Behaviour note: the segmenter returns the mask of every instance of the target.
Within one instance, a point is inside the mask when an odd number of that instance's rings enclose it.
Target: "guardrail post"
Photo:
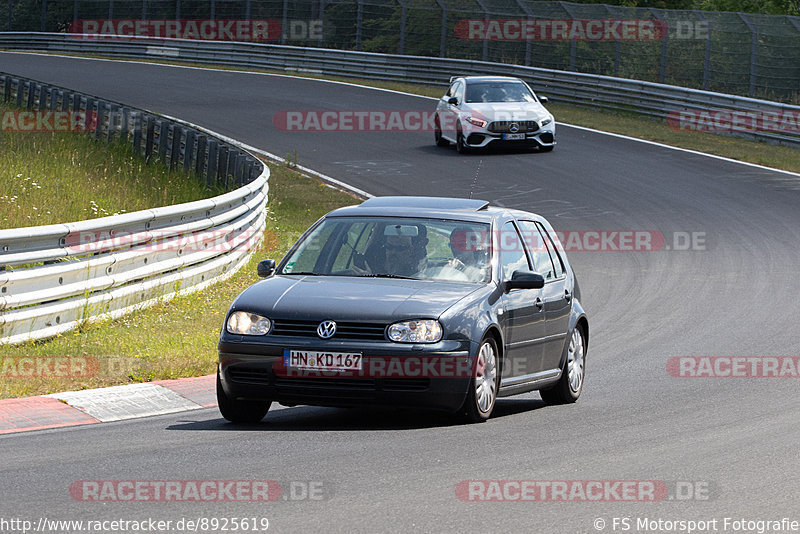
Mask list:
[[[27,93],[26,104],[26,109],[33,109],[35,101],[35,84],[32,82],[26,82]]]
[[[127,142],[130,136],[131,120],[131,111],[128,107],[123,107],[120,111],[121,115],[120,119],[120,138],[123,142]]]
[[[737,13],[748,28],[751,33],[750,69],[749,76],[749,96],[753,97],[755,93],[757,69],[757,62],[758,32],[756,27],[744,13]]]
[[[219,149],[219,154],[217,172],[216,180],[222,183],[226,191],[228,190],[228,186],[227,179],[229,168],[228,170],[229,149],[226,145],[221,145]]]
[[[208,150],[206,161],[206,185],[210,187],[216,180],[219,151],[218,141],[211,139],[207,140]]]
[[[172,141],[170,153],[170,160],[169,165],[170,169],[175,169],[180,162],[181,150],[181,143],[184,131],[182,127],[178,125],[175,125],[171,128],[172,132]]]
[[[58,100],[58,94],[59,92],[57,88],[51,87],[48,92],[48,105],[47,109],[53,110],[57,110]]]
[[[195,147],[196,133],[194,129],[187,129],[186,134],[185,146],[184,147],[183,166],[184,172],[189,173],[194,166],[196,159]]]
[[[10,101],[11,96],[11,81],[12,83],[11,77],[7,76],[3,76],[3,98],[4,102]]]
[[[142,116],[136,112],[132,112],[131,117],[132,122],[133,120],[133,131],[132,144],[134,153],[138,155],[142,155],[142,146],[141,148],[142,140]]]
[[[158,129],[158,155],[161,159],[162,163],[166,164],[167,160],[167,151],[169,131],[170,127],[165,124],[164,120],[158,119],[155,121]]]
[[[95,131],[95,138],[100,139],[103,134],[103,130],[105,127],[107,115],[106,103],[101,101],[96,101],[96,109],[97,127]]]
[[[151,156],[152,156],[153,150],[155,131],[155,121],[154,117],[148,115],[145,119],[145,124],[146,128],[145,132],[145,151],[144,155],[147,161],[149,161]]]
[[[199,135],[197,141],[196,157],[195,166],[195,171],[198,176],[203,176],[204,174],[206,165],[208,160],[206,152],[207,146],[207,137],[204,135]]]

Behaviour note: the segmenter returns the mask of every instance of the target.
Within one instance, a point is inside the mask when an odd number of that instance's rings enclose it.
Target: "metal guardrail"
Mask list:
[[[262,236],[265,227],[269,169],[253,155],[196,126],[141,110],[32,80],[0,73],[0,90],[6,100],[28,109],[93,113],[98,127],[91,133],[99,140],[120,139],[132,143],[135,151],[148,157],[157,154],[166,165],[194,172],[200,176],[236,189],[215,198],[72,223],[0,230],[0,290],[0,344],[10,344],[55,336],[98,317],[115,317],[175,296],[198,290],[233,273],[246,262]]]
[[[373,53],[253,43],[163,39],[152,38],[88,39],[80,35],[36,33],[0,33],[0,48],[88,54],[134,59],[167,57],[180,61],[292,72],[444,85],[452,74],[499,74],[517,76],[530,82],[535,89],[557,101],[632,112],[659,119],[684,111],[728,111],[774,113],[780,116],[800,117],[800,107],[756,99],[636,80],[516,65],[454,59]],[[795,121],[793,130],[791,125],[778,131],[731,129],[724,134],[796,147],[800,146],[800,129]]]

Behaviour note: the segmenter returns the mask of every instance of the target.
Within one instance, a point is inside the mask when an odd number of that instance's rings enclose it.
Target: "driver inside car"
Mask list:
[[[383,239],[378,245],[367,247],[373,250],[365,253],[363,261],[353,263],[352,270],[356,275],[380,275],[414,277],[425,271],[427,256],[426,248],[427,244],[426,229],[423,225],[390,225],[385,226],[382,235]]]

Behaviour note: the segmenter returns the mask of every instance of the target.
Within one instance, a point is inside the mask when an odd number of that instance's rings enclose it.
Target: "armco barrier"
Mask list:
[[[97,127],[91,134],[102,140],[121,139],[131,143],[136,151],[149,157],[157,153],[166,165],[195,171],[199,176],[235,189],[214,198],[73,223],[0,230],[0,345],[54,336],[98,317],[115,317],[179,294],[195,291],[228,276],[244,264],[261,239],[265,227],[269,169],[253,155],[203,129],[153,113],[16,76],[0,73],[0,88],[6,100],[28,109],[78,111],[96,114]]]
[[[520,77],[530,82],[536,91],[560,101],[609,109],[628,111],[664,120],[672,113],[683,111],[707,111],[724,110],[770,113],[795,119],[800,115],[800,107],[756,99],[636,80],[507,64],[442,58],[384,54],[254,43],[144,38],[128,38],[117,40],[89,40],[70,34],[20,33],[0,33],[0,47],[8,49],[41,50],[52,52],[94,54],[123,58],[168,58],[179,61],[265,69],[296,73],[305,73],[446,85],[452,74],[500,74]],[[742,129],[723,132],[731,135],[791,146],[800,146],[800,128],[796,126],[779,130],[753,131]]]

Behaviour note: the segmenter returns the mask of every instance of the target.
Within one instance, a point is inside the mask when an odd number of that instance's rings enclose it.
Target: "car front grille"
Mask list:
[[[495,121],[490,123],[487,130],[494,133],[521,133],[534,132],[538,130],[539,126],[537,122],[532,120],[527,121]],[[512,125],[516,125],[516,128],[512,128]]]
[[[366,340],[376,340],[381,341],[385,340],[385,334],[386,325],[381,323],[353,322],[340,322],[336,321],[336,332],[331,339]],[[317,328],[322,320],[309,321],[274,319],[271,335],[283,336],[306,337],[318,337],[317,332]]]

